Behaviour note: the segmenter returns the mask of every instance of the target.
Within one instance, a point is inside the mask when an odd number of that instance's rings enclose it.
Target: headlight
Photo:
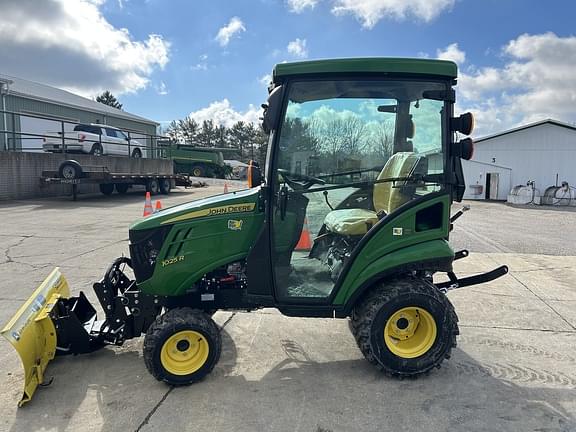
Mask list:
[[[150,278],[153,274],[156,262],[163,244],[172,226],[156,228],[145,230],[133,230],[129,232],[130,244],[130,252],[134,272],[137,282],[141,282]]]

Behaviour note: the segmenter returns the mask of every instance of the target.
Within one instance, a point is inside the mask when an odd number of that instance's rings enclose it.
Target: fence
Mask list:
[[[91,125],[34,114],[0,110],[0,123],[2,127],[0,131],[0,151],[34,152],[69,153],[82,153],[118,155],[152,158],[162,158],[162,153],[158,148],[158,140],[165,138],[139,130],[123,128],[100,124]],[[53,130],[41,132],[21,129],[23,119],[35,119]]]

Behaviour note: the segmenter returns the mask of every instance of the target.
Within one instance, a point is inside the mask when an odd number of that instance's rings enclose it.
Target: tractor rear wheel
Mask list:
[[[417,376],[439,367],[443,360],[449,358],[452,348],[456,346],[456,337],[459,332],[457,323],[458,319],[453,307],[447,297],[430,282],[416,278],[405,278],[388,281],[376,287],[358,304],[352,315],[350,326],[359,347],[365,357],[387,375],[399,377]]]
[[[157,380],[166,382],[171,385],[188,385],[203,379],[214,367],[219,359],[221,351],[221,337],[218,327],[211,318],[201,311],[188,308],[177,308],[170,310],[160,317],[149,327],[144,340],[143,356],[147,369]]]

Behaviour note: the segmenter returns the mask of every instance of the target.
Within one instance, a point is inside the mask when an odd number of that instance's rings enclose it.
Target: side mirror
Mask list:
[[[472,159],[474,151],[474,141],[470,138],[466,138],[460,141],[453,144],[453,152],[454,156],[459,157],[462,159],[468,160]]]
[[[468,112],[461,115],[459,117],[451,118],[450,123],[450,127],[452,131],[460,132],[465,135],[470,135],[474,128],[474,118],[472,113]]]
[[[259,187],[262,183],[262,174],[259,165],[256,161],[250,160],[247,171],[248,188]]]
[[[269,95],[267,103],[262,105],[262,107],[264,110],[262,121],[262,127],[265,133],[268,134],[273,130],[277,129],[278,126],[281,108],[282,86],[278,86],[273,89]]]

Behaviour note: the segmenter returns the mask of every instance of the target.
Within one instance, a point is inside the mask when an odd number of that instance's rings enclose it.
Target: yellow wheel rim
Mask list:
[[[384,340],[387,347],[392,353],[399,357],[406,358],[416,358],[426,353],[433,345],[436,339],[437,333],[437,328],[435,320],[430,313],[423,309],[418,307],[406,307],[394,313],[387,322],[384,329]]]
[[[189,330],[185,330],[174,334],[167,340],[162,347],[160,357],[162,365],[169,373],[176,375],[188,375],[197,371],[204,365],[208,358],[209,352],[209,347],[208,342],[204,336],[196,331]]]

